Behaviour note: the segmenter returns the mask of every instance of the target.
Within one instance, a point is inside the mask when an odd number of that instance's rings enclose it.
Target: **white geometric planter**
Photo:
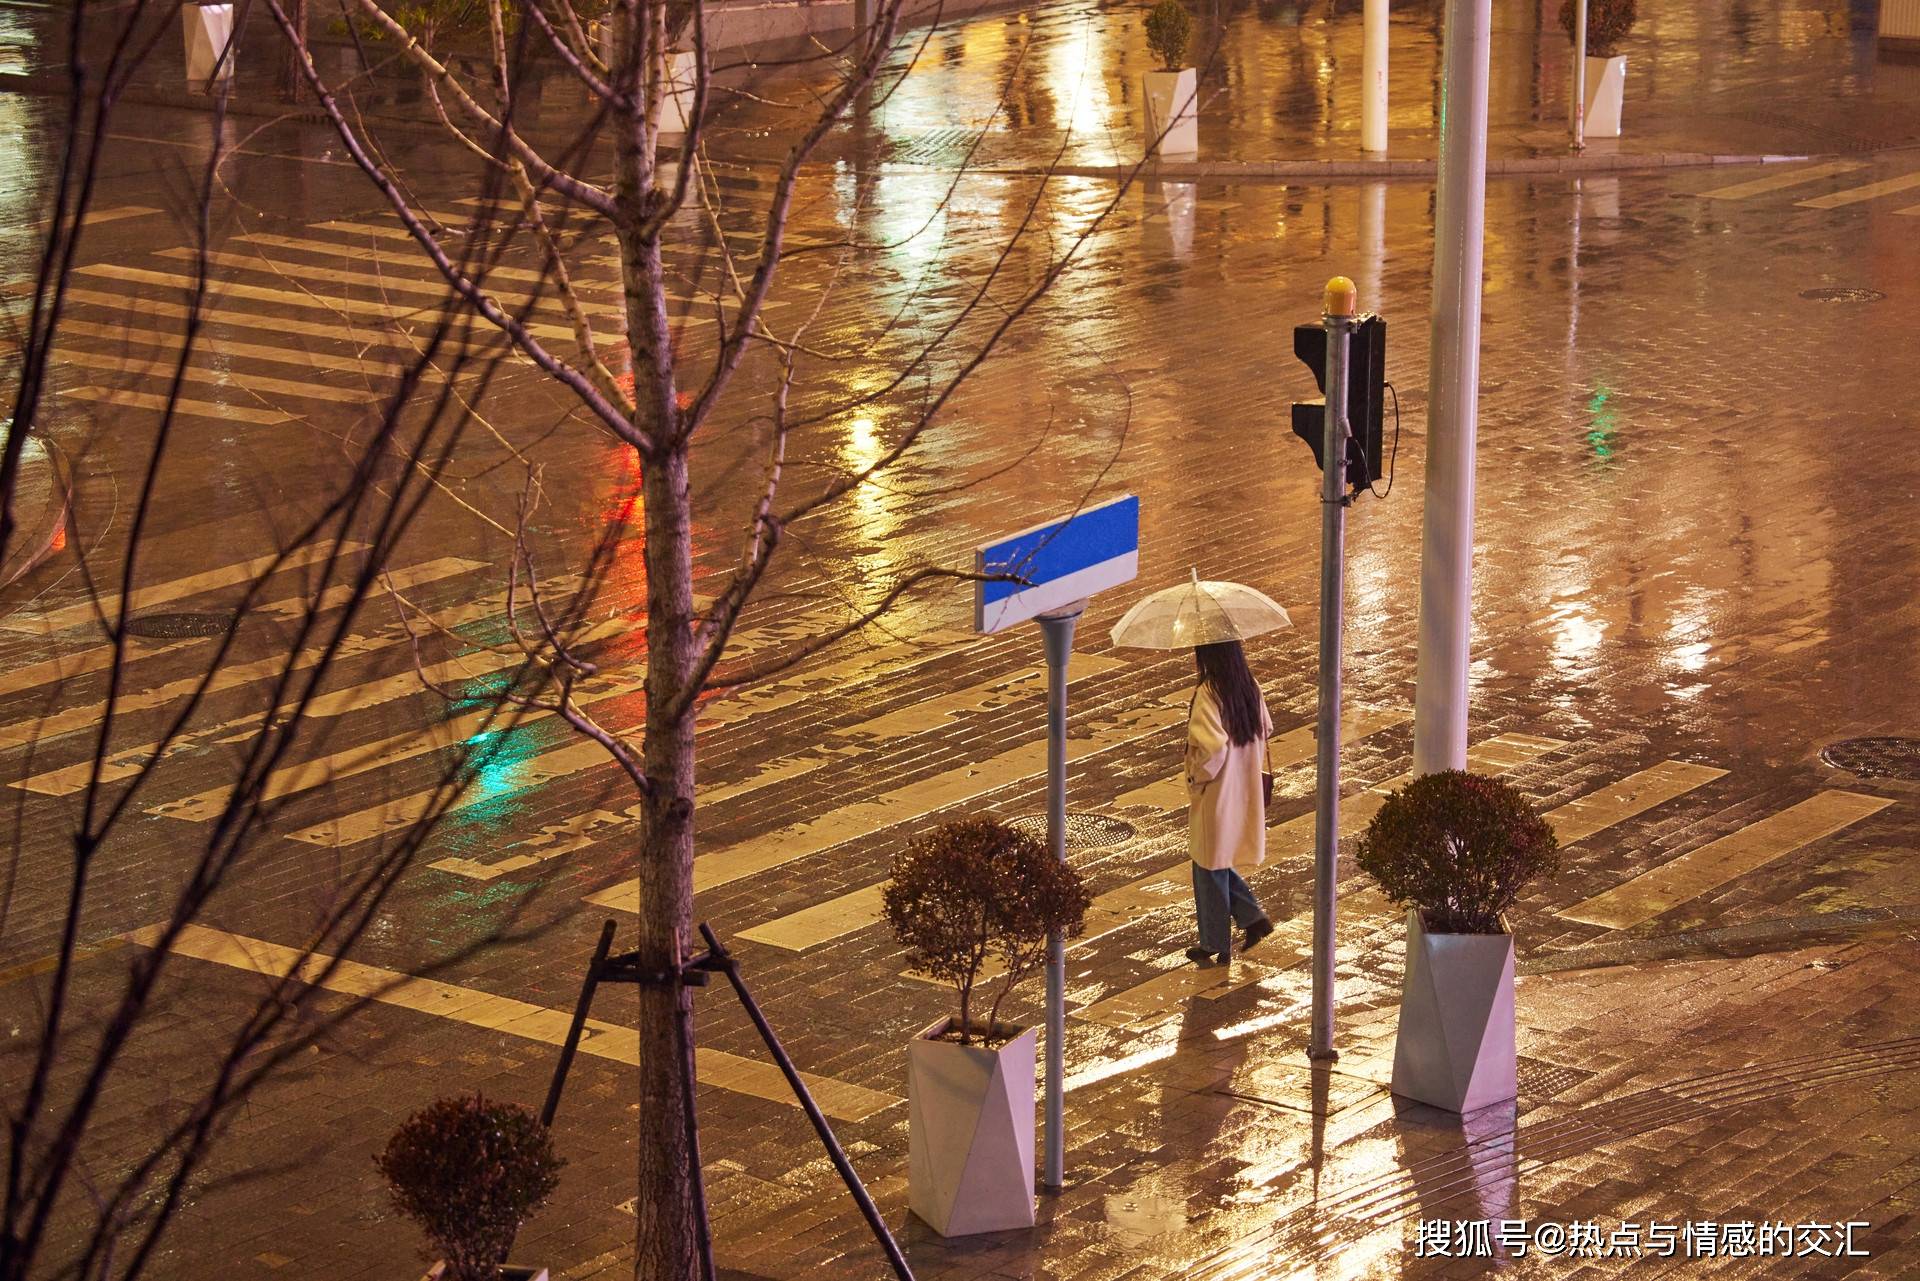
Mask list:
[[[233,6],[229,4],[200,4],[188,3],[181,6],[186,76],[190,87],[203,89],[218,70],[218,81],[231,81],[236,59],[231,54],[221,61],[233,33]]]
[[[678,136],[686,134],[690,114],[693,109],[697,78],[697,55],[691,51],[674,53],[670,59],[669,74],[670,92],[662,102],[660,133]]]
[[[1429,934],[1416,908],[1408,910],[1406,956],[1391,1089],[1396,1094],[1460,1114],[1517,1097],[1514,983],[1514,940],[1512,935]]]
[[[1620,136],[1626,62],[1624,54],[1608,58],[1587,57],[1585,63],[1584,133],[1587,138],[1616,138]]]
[[[909,1045],[909,1197],[912,1211],[945,1237],[1029,1227],[1034,1224],[1035,1047],[1037,1028],[1029,1028],[997,1049],[935,1040],[953,1022],[949,1017],[926,1028]]]
[[[1196,71],[1193,67],[1175,71],[1152,70],[1144,76],[1144,92],[1147,114],[1147,145],[1150,150],[1159,139],[1158,153],[1163,157],[1190,156],[1198,151]]]

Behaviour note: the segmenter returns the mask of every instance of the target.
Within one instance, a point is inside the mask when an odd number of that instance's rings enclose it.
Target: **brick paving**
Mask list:
[[[1032,1232],[944,1243],[906,1216],[904,1106],[835,1126],[924,1278],[1483,1274],[1486,1263],[1413,1258],[1418,1218],[1867,1221],[1865,1261],[1720,1260],[1726,1276],[1911,1276],[1920,1185],[1913,1015],[1915,788],[1843,776],[1815,758],[1821,744],[1856,733],[1917,733],[1907,380],[1895,357],[1920,319],[1913,221],[1875,207],[1803,211],[1799,196],[1905,173],[1913,160],[1892,154],[1822,186],[1729,204],[1700,198],[1717,175],[1506,182],[1490,191],[1474,741],[1517,732],[1565,742],[1511,775],[1545,809],[1668,758],[1729,773],[1581,843],[1520,911],[1522,1097],[1512,1112],[1458,1121],[1384,1093],[1400,962],[1398,921],[1354,916],[1342,928],[1342,1061],[1317,1080],[1303,1060],[1305,968],[1271,952],[1260,980],[1120,1026],[1070,1024],[1069,1183]],[[1280,729],[1311,718],[1317,509],[1305,449],[1275,426],[1305,387],[1284,338],[1335,269],[1351,273],[1391,323],[1389,365],[1407,416],[1392,499],[1354,512],[1349,698],[1405,708],[1412,694],[1428,262],[1425,188],[1386,187],[1379,243],[1361,233],[1361,187],[1202,186],[1184,249],[1151,193],[1130,195],[1080,271],[966,393],[903,489],[818,521],[749,625],[815,627],[838,600],[919,557],[956,562],[983,538],[1070,502],[1111,461],[1103,488],[1144,498],[1143,587],[1202,571],[1257,582],[1295,609],[1296,627],[1254,647]],[[339,1022],[239,1115],[165,1249],[157,1276],[404,1276],[415,1242],[383,1202],[368,1158],[401,1117],[437,1093],[472,1088],[537,1104],[554,1056],[539,1040],[378,1004]],[[794,699],[702,735],[702,786],[733,786],[828,745],[859,750],[700,811],[708,852],[913,785],[1038,738],[1044,708],[1018,699],[873,743],[834,732],[1036,666],[1039,644],[1022,632]],[[605,913],[581,900],[627,878],[630,833],[615,824],[574,852],[486,882],[414,867],[355,960],[565,1011]],[[742,1277],[881,1276],[884,1266],[795,1109],[711,1084],[699,1096],[719,1260]],[[942,991],[909,978],[885,930],[870,926],[803,952],[738,943],[752,986],[805,1071],[899,1096],[906,1038],[947,1008]],[[182,449],[216,452],[223,466],[176,480],[145,582],[242,560],[315,477],[351,410],[298,405],[310,436],[247,437],[189,424]],[[575,1064],[556,1139],[570,1162],[558,1201],[523,1233],[521,1254],[573,1279],[629,1271],[633,1082],[622,1064],[584,1056]],[[1553,915],[1636,874],[1834,787],[1894,799],[1891,808],[1622,932]],[[261,982],[233,968],[182,959],[88,1150],[102,1170],[129,1161]],[[875,255],[823,315],[822,332],[857,334],[914,290],[915,324],[876,360],[936,325],[1037,186],[1026,178],[970,178],[937,256]],[[1037,813],[1043,781],[1030,774],[984,796],[703,892],[698,910],[726,936],[878,881],[905,834],[957,812]],[[567,740],[546,724],[518,730],[485,802],[448,819],[427,854],[496,861],[544,827],[633,802],[605,767],[517,791],[511,766]],[[104,1011],[130,954],[107,943],[155,918],[170,870],[200,829],[142,811],[90,897],[77,1009]],[[17,1030],[35,1007],[33,961],[49,950],[72,801],[31,796],[13,819],[21,856],[0,957],[0,1017]],[[319,900],[380,842],[334,852],[275,838],[209,922],[251,938],[296,942]],[[1179,897],[1074,951],[1068,989],[1076,1011],[1137,986],[1177,959],[1190,925]],[[234,175],[240,213],[294,236],[329,217],[374,217],[350,173],[259,158]],[[1074,730],[1179,695],[1191,679],[1184,656],[1121,655],[1126,665],[1074,685]],[[289,832],[429,786],[448,761],[436,752],[294,797],[275,821]],[[1096,810],[1170,772],[1176,732],[1122,741],[1070,772],[1075,807]],[[1099,894],[1181,861],[1183,815],[1134,813],[1135,838],[1075,857]],[[548,445],[550,470],[588,478],[554,540],[619,501],[624,473],[585,433]],[[86,446],[81,511],[96,530],[117,520],[134,444],[63,421]],[[415,730],[447,713],[422,695],[340,715],[316,755]],[[1404,723],[1353,743],[1345,767],[1353,792],[1404,772],[1412,733]],[[499,541],[440,512],[396,563],[454,553],[497,564]],[[757,1059],[757,1038],[721,989],[698,998],[702,1046]],[[1523,1276],[1668,1275],[1699,1263],[1530,1258],[1500,1265]],[[158,268],[168,226],[130,219],[98,243],[99,261]],[[214,748],[166,764],[143,806],[179,800],[225,778]],[[79,598],[73,574],[49,565],[0,603],[20,620]],[[862,230],[892,240],[900,214],[945,178],[891,174]],[[1282,855],[1255,882],[1277,920],[1307,911],[1307,867]],[[731,492],[722,479],[702,494],[702,574],[730,560]],[[514,434],[543,432],[559,406],[530,376],[505,375]],[[21,777],[80,759],[85,735],[63,734],[8,756]],[[490,571],[423,587],[427,608],[458,609],[501,589]],[[7,670],[92,643],[0,629]],[[1042,197],[1048,227],[1071,230],[1100,196],[1071,186]],[[965,626],[955,602],[928,599],[897,620],[905,635]],[[135,667],[158,681],[192,673],[207,649],[186,644]],[[1798,296],[1836,283],[1877,288],[1889,297],[1851,310]],[[1088,611],[1079,648],[1101,654],[1125,594]],[[8,724],[55,705],[61,691],[13,689],[0,702]],[[1276,821],[1310,808],[1311,768],[1281,777]],[[834,426],[804,461],[844,467],[861,446]],[[520,482],[474,467],[465,495],[505,503]],[[348,664],[340,685],[405,671],[402,654]],[[842,214],[823,196],[802,213],[802,234],[832,235]],[[258,713],[256,689],[216,698],[213,719]],[[721,438],[699,461],[723,478],[745,447]],[[116,748],[153,738],[159,710],[134,717]],[[1018,475],[1001,475],[1044,421],[1050,429]],[[1761,54],[1742,74],[1754,94],[1780,63]],[[346,1015],[350,1002],[322,992],[305,1019]],[[266,628],[245,638],[236,662],[273,652]],[[130,189],[159,171],[129,156],[118,177]],[[632,1024],[617,988],[595,1016]],[[1013,1003],[1036,1018],[1037,984]]]

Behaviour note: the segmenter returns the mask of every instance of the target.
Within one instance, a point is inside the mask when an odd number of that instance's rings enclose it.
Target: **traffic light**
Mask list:
[[[1385,322],[1377,314],[1357,318],[1349,343],[1347,403],[1348,440],[1346,481],[1351,489],[1364,489],[1382,477],[1384,471],[1383,428]],[[1327,331],[1321,323],[1296,325],[1294,333],[1294,352],[1312,372],[1317,386],[1325,392]],[[1325,398],[1291,404],[1292,430],[1312,447],[1317,466],[1323,467]]]

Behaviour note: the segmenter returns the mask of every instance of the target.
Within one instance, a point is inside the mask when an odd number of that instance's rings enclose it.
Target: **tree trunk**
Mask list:
[[[655,452],[643,462],[645,557],[648,574],[648,714],[644,735],[644,761],[650,792],[645,802],[644,839],[639,870],[639,960],[643,969],[656,973],[672,970],[691,950],[695,714],[691,707],[673,719],[666,710],[684,688],[691,662],[690,512],[685,450],[674,448]],[[683,1101],[692,1091],[685,1079],[693,1056],[681,1041],[681,1011],[691,1004],[691,991],[682,984],[640,985],[638,1183],[635,1274],[639,1281],[694,1281],[697,1259],[688,1127]]]
[[[307,83],[301,69],[303,52],[311,47],[308,41],[308,0],[290,0],[288,7],[288,18],[295,27],[299,36],[298,43],[288,43],[281,69],[280,86],[283,97],[292,104],[307,101]]]

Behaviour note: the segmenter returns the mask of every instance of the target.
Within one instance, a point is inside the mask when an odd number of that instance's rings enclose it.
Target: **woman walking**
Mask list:
[[[1242,949],[1253,947],[1274,929],[1240,872],[1264,861],[1267,745],[1272,723],[1239,639],[1198,645],[1194,651],[1199,680],[1190,708],[1185,770],[1189,799],[1189,839],[1199,943],[1185,952],[1196,964],[1229,963],[1232,924],[1244,929]]]

